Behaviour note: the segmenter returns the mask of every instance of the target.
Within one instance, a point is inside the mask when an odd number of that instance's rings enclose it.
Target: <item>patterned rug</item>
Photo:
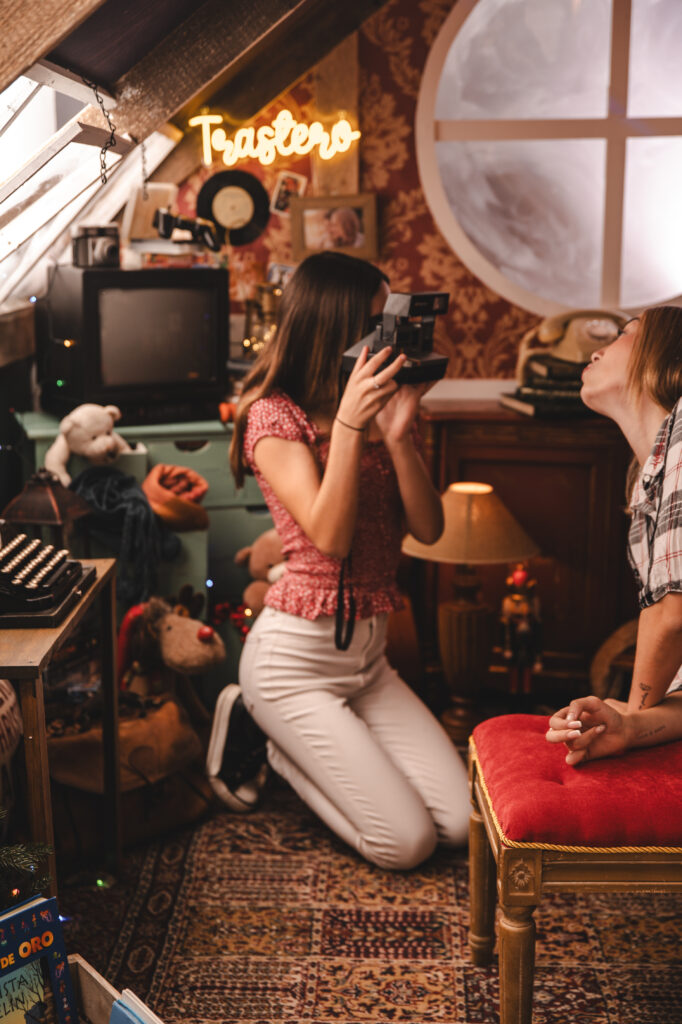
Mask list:
[[[467,951],[468,888],[466,859],[441,850],[423,868],[396,875],[368,865],[331,835],[282,783],[270,789],[264,807],[248,817],[218,812],[194,828],[127,854],[123,873],[109,889],[95,887],[90,877],[62,881],[60,898],[69,952],[79,952],[117,988],[131,987],[169,1024],[180,1022],[363,1024],[367,1022],[494,1024],[499,1013],[497,968],[472,968]],[[536,915],[538,931],[534,1024],[682,1024],[682,896],[555,897],[546,899]]]

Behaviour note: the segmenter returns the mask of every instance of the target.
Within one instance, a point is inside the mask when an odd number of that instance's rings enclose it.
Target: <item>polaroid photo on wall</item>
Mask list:
[[[295,265],[273,262],[268,265],[266,277],[267,282],[277,286],[284,287],[296,269]]]
[[[285,217],[290,216],[290,200],[292,196],[302,196],[305,192],[308,179],[303,175],[288,171],[280,171],[277,177],[270,204],[270,211]]]

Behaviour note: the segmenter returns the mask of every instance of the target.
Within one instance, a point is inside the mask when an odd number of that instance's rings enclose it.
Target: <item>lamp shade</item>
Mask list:
[[[442,497],[445,524],[443,533],[437,542],[431,545],[422,544],[409,534],[403,540],[402,551],[411,556],[435,562],[459,564],[493,564],[527,559],[539,553],[539,549],[497,496],[490,484],[468,482],[450,484]]]

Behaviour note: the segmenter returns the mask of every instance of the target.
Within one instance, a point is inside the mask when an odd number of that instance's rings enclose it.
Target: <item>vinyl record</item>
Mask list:
[[[270,215],[268,194],[258,178],[248,172],[236,170],[226,170],[215,174],[204,183],[198,195],[196,204],[197,216],[215,221],[221,243],[227,238],[230,244],[237,246],[247,244],[259,237],[267,225]]]

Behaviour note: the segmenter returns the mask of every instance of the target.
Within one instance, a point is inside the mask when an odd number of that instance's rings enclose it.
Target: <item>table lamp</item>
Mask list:
[[[10,501],[0,514],[4,520],[18,531],[35,527],[41,533],[43,527],[50,530],[54,544],[60,547],[68,547],[74,523],[79,519],[92,513],[92,508],[87,501],[75,492],[63,486],[55,475],[44,469],[40,469],[29,478],[22,491]]]
[[[445,525],[441,537],[433,545],[425,545],[408,534],[403,541],[402,550],[405,554],[429,561],[456,565],[453,598],[440,603],[438,609],[438,638],[441,662],[453,702],[440,719],[455,743],[465,743],[475,722],[473,697],[487,673],[493,638],[494,617],[492,609],[477,599],[480,582],[475,565],[522,561],[538,554],[539,549],[496,495],[491,484],[459,481],[450,485],[442,496]]]

